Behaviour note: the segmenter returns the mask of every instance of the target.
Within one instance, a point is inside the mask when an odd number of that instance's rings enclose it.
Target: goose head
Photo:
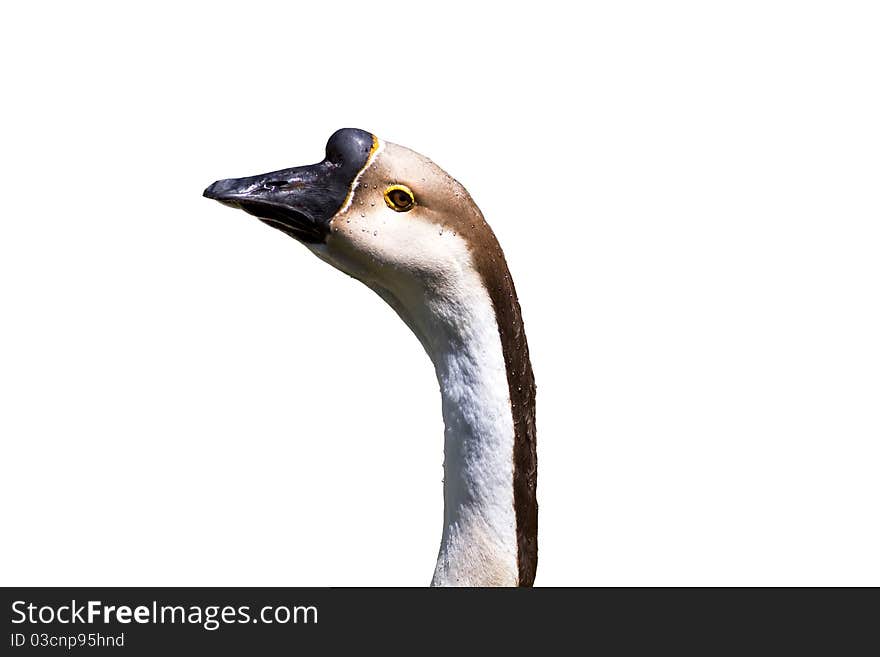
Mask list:
[[[444,534],[433,584],[532,584],[537,557],[537,505],[535,501],[534,386],[516,293],[498,242],[466,189],[429,159],[407,148],[383,141],[367,131],[349,128],[336,131],[328,140],[323,161],[249,177],[219,180],[205,190],[204,196],[245,211],[300,242],[321,259],[371,287],[398,313],[419,339],[434,364],[442,394],[445,427]]]
[[[321,162],[253,176],[217,181],[205,190],[204,196],[241,209],[299,241],[320,258],[376,290],[400,312],[422,310],[426,293],[433,298],[451,290],[462,267],[470,267],[474,256],[501,251],[480,212],[465,188],[429,159],[406,148],[382,141],[366,131],[349,128],[336,131],[327,142],[325,157]]]

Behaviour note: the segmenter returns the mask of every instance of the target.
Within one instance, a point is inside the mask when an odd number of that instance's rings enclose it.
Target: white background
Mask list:
[[[520,293],[538,386],[540,541],[539,585],[880,585],[880,308],[880,118],[878,18],[870,4],[818,2],[508,4],[382,3],[6,3],[2,18],[2,210],[0,214],[0,584],[14,585],[425,585],[432,574],[441,532],[442,428],[438,390],[428,358],[394,313],[369,290],[327,266],[280,232],[200,196],[209,182],[321,160],[326,138],[338,127],[357,126],[428,155],[468,187],[501,240]]]

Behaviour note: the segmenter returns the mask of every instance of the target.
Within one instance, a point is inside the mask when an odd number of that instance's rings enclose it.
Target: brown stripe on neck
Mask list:
[[[501,249],[496,240],[496,254],[489,259],[490,268],[478,265],[495,309],[506,369],[514,428],[514,500],[517,528],[519,586],[531,586],[535,578],[538,554],[537,536],[538,506],[536,497],[537,467],[535,409],[536,389],[521,311],[514,285]]]
[[[536,428],[536,388],[520,306],[513,281],[502,250],[493,231],[485,221],[476,205],[471,200],[472,216],[457,223],[460,233],[471,246],[471,256],[489,294],[495,311],[506,368],[514,430],[513,477],[517,543],[518,585],[531,586],[534,582],[538,557],[537,532],[538,528]]]

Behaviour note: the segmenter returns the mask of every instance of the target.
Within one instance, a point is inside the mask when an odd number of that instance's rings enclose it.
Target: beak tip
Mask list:
[[[203,196],[213,200],[217,200],[218,196],[218,185],[219,181],[213,183],[209,186],[203,191]]]

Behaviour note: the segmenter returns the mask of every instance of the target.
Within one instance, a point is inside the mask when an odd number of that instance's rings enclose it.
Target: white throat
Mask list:
[[[432,582],[434,586],[461,586],[518,585],[516,524],[513,487],[514,430],[503,351],[492,302],[477,273],[469,268],[459,272],[460,278],[451,285],[429,292],[426,299],[424,291],[390,290],[371,285],[401,316],[419,338],[433,363],[440,387],[444,425],[444,520],[441,546]]]
[[[445,429],[444,462],[444,526],[441,546],[432,584],[450,586],[516,585],[518,581],[516,525],[513,488],[513,461],[514,431],[505,365],[495,317],[488,294],[483,290],[481,299],[469,302],[463,324],[467,327],[466,335],[443,336],[432,357],[440,386]]]
[[[503,351],[493,304],[479,274],[473,267],[467,245],[460,238],[447,233],[434,239],[452,240],[448,246],[462,265],[429,284],[418,284],[405,277],[390,279],[362,269],[357,276],[392,306],[420,340],[433,363],[441,391],[445,429],[444,462],[444,512],[442,540],[432,582],[433,586],[517,586],[518,580],[516,521],[513,484],[514,427]],[[356,267],[329,254],[321,245],[311,248],[320,257],[349,273]]]

